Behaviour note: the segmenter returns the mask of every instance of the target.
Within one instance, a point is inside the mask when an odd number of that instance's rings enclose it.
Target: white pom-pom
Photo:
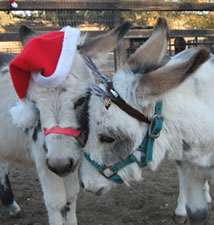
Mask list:
[[[16,106],[12,107],[9,111],[12,116],[12,120],[14,124],[18,127],[25,129],[25,128],[29,128],[33,127],[38,118],[38,110],[33,103],[27,100],[19,100],[21,101],[17,102]]]
[[[11,3],[11,6],[14,8],[18,8],[18,4],[16,2],[12,2],[14,3]]]

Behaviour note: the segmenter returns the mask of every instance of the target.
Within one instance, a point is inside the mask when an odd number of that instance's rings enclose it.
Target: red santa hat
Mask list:
[[[29,109],[29,105],[23,104],[23,102],[27,103],[26,97],[30,80],[32,79],[39,85],[46,88],[54,88],[61,84],[65,80],[69,73],[71,68],[76,51],[80,35],[80,31],[78,29],[67,26],[60,31],[52,32],[33,38],[29,40],[20,54],[12,60],[9,66],[12,82],[15,90],[20,100],[24,100],[21,104],[14,107],[10,110],[13,118],[13,122],[18,126],[26,128],[33,122],[23,122],[20,125],[18,115],[24,115],[29,120],[32,116],[26,115],[27,111],[32,113],[33,111]],[[28,108],[26,111],[26,107]]]

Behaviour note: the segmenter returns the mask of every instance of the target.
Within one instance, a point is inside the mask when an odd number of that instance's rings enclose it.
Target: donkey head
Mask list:
[[[112,83],[113,89],[102,87],[94,87],[93,92],[98,93],[104,92],[103,96],[108,96],[110,90],[116,91],[123,100],[147,118],[142,122],[132,116],[112,101],[110,108],[106,110],[102,101],[96,96],[91,96],[89,103],[89,127],[90,131],[88,141],[85,147],[85,157],[81,163],[80,172],[83,186],[88,190],[100,194],[110,189],[114,186],[113,182],[106,179],[106,177],[114,177],[115,173],[127,184],[133,181],[138,181],[142,179],[142,171],[136,162],[124,167],[117,163],[133,154],[136,159],[140,161],[142,153],[135,151],[141,143],[148,129],[148,121],[150,121],[153,115],[156,102],[161,99],[165,94],[169,94],[171,89],[175,89],[198,69],[209,57],[209,53],[207,49],[198,49],[191,52],[184,60],[175,60],[175,62],[165,65],[161,65],[167,48],[168,34],[168,27],[165,18],[159,18],[151,36],[134,54],[130,56],[126,64],[113,76]],[[164,153],[158,156],[160,161],[164,157]],[[117,172],[115,172],[118,165],[123,168]]]
[[[101,55],[105,55],[114,48],[130,27],[130,23],[126,22],[115,29],[103,35],[91,38],[87,38],[86,35],[81,35],[78,43],[76,52],[74,56],[73,62],[68,75],[65,80],[56,87],[51,87],[49,88],[40,86],[34,79],[31,79],[27,93],[26,101],[31,103],[32,119],[31,123],[25,125],[23,128],[28,129],[30,128],[32,133],[32,147],[38,149],[34,151],[37,158],[37,151],[43,151],[44,158],[39,160],[45,160],[47,167],[56,174],[61,176],[65,176],[74,170],[78,164],[81,155],[82,139],[84,134],[78,131],[81,129],[86,129],[87,123],[87,105],[89,93],[89,86],[95,82],[95,80],[91,72],[87,66],[84,59],[84,54],[88,55],[95,60],[103,63]],[[27,27],[23,27],[20,29],[22,44],[28,44],[36,34]],[[67,131],[73,134],[67,135]],[[67,66],[65,62],[64,66]],[[56,127],[57,129],[53,131]]]

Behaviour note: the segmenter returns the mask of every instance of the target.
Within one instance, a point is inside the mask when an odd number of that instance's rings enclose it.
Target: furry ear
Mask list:
[[[137,49],[135,53],[130,56],[128,60],[128,63],[131,69],[134,73],[146,73],[158,67],[162,60],[164,56],[167,49],[168,43],[168,25],[166,19],[163,17],[159,17],[155,26],[152,34],[150,38],[142,45]]]
[[[189,58],[185,58],[185,60],[179,62],[179,61],[174,64],[170,64],[162,67],[156,70],[146,74],[140,78],[137,90],[141,93],[152,96],[157,96],[162,94],[172,89],[177,87],[179,85],[185,80],[196,72],[196,70],[200,68],[200,66],[210,58],[210,53],[208,49],[204,47],[203,48],[199,48],[194,52],[192,52],[192,54]]]
[[[79,50],[81,54],[85,54],[85,53],[89,56],[94,59],[98,59],[100,54],[107,53],[114,49],[117,45],[119,41],[128,31],[131,27],[132,25],[129,21],[125,22],[116,28],[106,33],[85,41],[86,42],[82,45],[78,47]]]
[[[24,129],[33,127],[37,120],[39,116],[39,114],[38,110],[35,105],[31,102],[27,100],[19,100],[19,102],[17,102],[16,106],[13,107],[9,109],[9,113],[11,114],[13,123],[18,127]]]
[[[28,41],[34,37],[38,36],[37,35],[35,32],[26,26],[22,25],[19,29],[19,34],[22,45],[25,46],[25,45]]]

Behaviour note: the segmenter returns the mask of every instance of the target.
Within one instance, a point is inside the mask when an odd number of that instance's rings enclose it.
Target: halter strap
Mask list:
[[[141,122],[144,122],[150,124],[150,120],[145,115],[141,113],[137,110],[135,109],[124,101],[116,91],[114,90],[112,82],[109,82],[107,88],[110,93],[110,95],[109,97],[111,100],[113,102],[122,110],[134,118]],[[116,97],[115,95],[116,92]]]
[[[133,163],[137,163],[137,165],[141,168],[145,167],[152,159],[153,149],[153,147],[155,139],[159,137],[163,124],[162,107],[162,101],[158,101],[155,107],[155,111],[148,128],[148,130],[142,142],[138,148],[136,150],[141,152],[142,154],[140,161],[136,158],[134,154],[129,155],[128,157],[123,160],[120,161],[111,166],[107,166],[103,164],[100,164],[91,158],[89,154],[85,152],[84,153],[85,158],[97,169],[99,173],[103,175],[106,178],[118,184],[122,184],[123,182],[122,178],[117,174],[119,170],[120,170],[129,165]]]
[[[56,126],[49,129],[44,128],[44,134],[47,135],[53,133],[58,134],[62,134],[72,136],[78,139],[79,143],[83,146],[85,145],[86,140],[85,135],[86,131],[82,131],[77,129],[68,128],[64,128]]]

